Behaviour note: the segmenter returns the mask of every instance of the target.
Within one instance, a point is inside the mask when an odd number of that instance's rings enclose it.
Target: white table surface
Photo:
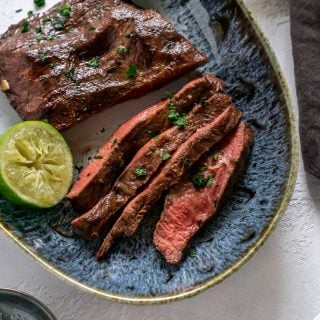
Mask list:
[[[160,306],[133,306],[117,304],[81,291],[76,287],[70,285],[46,270],[43,266],[37,263],[12,242],[7,236],[0,232],[0,287],[7,287],[22,290],[35,296],[49,306],[59,320],[74,320],[104,319],[113,320],[175,319],[194,320],[198,319],[231,320],[314,320],[320,311],[320,181],[306,174],[300,162],[299,174],[294,194],[289,206],[282,220],[267,242],[251,260],[239,271],[220,284],[191,299]],[[273,46],[290,88],[295,107],[296,103],[288,8],[288,0],[246,0],[263,30]],[[20,7],[31,8],[32,0],[0,0],[0,33],[7,27],[1,21],[5,13],[12,15],[12,22],[20,19],[14,11]]]

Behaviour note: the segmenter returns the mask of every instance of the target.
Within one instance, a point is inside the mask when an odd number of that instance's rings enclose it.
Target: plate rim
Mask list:
[[[41,301],[37,298],[23,291],[7,288],[0,288],[0,295],[3,294],[21,299],[30,303],[34,306],[40,310],[47,316],[47,320],[57,320],[57,319],[50,309]]]
[[[273,210],[274,214],[272,218],[262,231],[256,241],[250,246],[246,250],[237,260],[221,273],[205,281],[190,288],[185,291],[155,296],[132,296],[116,294],[100,289],[93,288],[86,284],[80,282],[80,280],[76,280],[62,271],[58,268],[53,266],[29,247],[24,241],[14,234],[5,224],[0,221],[0,228],[16,243],[49,271],[58,276],[65,282],[92,294],[96,296],[105,298],[119,303],[151,305],[162,304],[189,298],[206,290],[221,282],[238,270],[250,259],[267,240],[281,218],[287,208],[295,187],[298,172],[299,162],[299,148],[296,117],[289,89],[281,68],[269,41],[259,26],[254,15],[243,0],[235,0],[252,27],[255,34],[260,41],[275,74],[284,99],[288,121],[288,130],[290,137],[291,151],[289,177],[285,188],[280,199],[278,206]]]

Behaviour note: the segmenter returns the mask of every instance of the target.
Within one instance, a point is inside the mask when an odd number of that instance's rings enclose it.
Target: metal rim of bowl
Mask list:
[[[36,298],[24,292],[12,289],[2,288],[0,288],[0,295],[4,294],[8,296],[15,297],[19,299],[23,299],[23,300],[28,302],[39,309],[42,313],[44,313],[47,318],[47,320],[57,320],[57,319],[48,307]]]
[[[288,87],[274,52],[265,36],[259,27],[254,16],[243,0],[235,0],[253,28],[254,33],[260,41],[277,77],[277,81],[280,88],[284,95],[284,98],[288,120],[288,131],[290,135],[291,152],[289,176],[288,181],[278,205],[274,210],[274,214],[268,225],[264,228],[256,242],[250,247],[231,265],[222,273],[187,290],[182,292],[156,296],[131,296],[116,294],[99,289],[95,289],[72,278],[57,268],[49,264],[46,260],[39,256],[31,248],[15,235],[11,231],[10,229],[0,222],[0,228],[17,243],[29,254],[43,265],[50,271],[59,276],[64,280],[87,292],[89,292],[97,296],[109,299],[120,303],[153,305],[166,303],[191,297],[202,292],[219,283],[238,270],[247,262],[266,241],[281,218],[290,201],[295,185],[298,171],[299,159],[298,136],[297,137],[296,119],[293,108]]]

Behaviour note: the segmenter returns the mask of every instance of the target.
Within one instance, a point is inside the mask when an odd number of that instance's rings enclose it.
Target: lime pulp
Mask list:
[[[13,126],[0,137],[0,191],[6,198],[15,203],[25,206],[30,206],[42,208],[47,208],[55,205],[63,199],[71,185],[73,172],[73,164],[72,155],[68,146],[62,135],[50,125],[44,122],[38,121],[26,121]]]

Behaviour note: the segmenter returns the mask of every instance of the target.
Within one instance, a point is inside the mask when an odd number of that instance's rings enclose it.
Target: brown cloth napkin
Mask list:
[[[300,134],[303,158],[306,171],[320,179],[320,0],[290,0],[291,26],[291,30],[297,89],[299,108]]]

